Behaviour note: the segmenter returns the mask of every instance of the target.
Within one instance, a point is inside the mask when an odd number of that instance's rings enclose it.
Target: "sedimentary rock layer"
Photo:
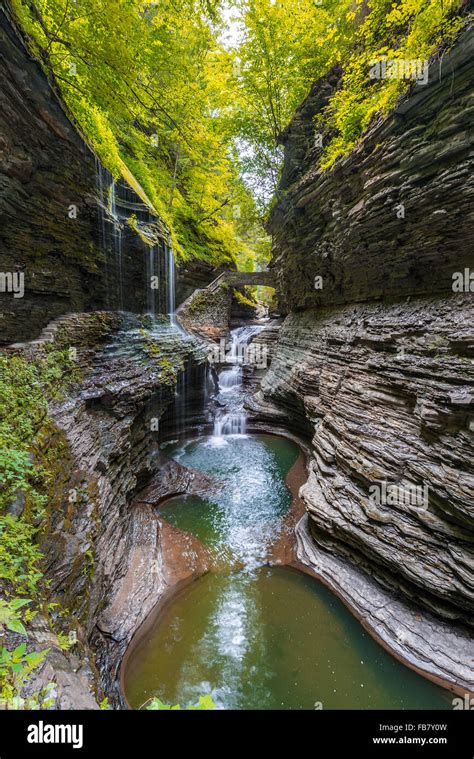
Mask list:
[[[0,274],[22,273],[24,280],[24,295],[16,298],[12,292],[0,290],[0,345],[36,338],[47,323],[64,313],[112,309],[140,312],[149,309],[150,265],[150,249],[153,244],[160,260],[154,265],[164,285],[166,264],[162,245],[168,234],[164,224],[123,180],[115,183],[77,131],[37,61],[28,53],[22,37],[8,13],[8,5],[1,4],[0,18]],[[217,275],[211,266],[197,260],[177,270],[177,289],[178,303],[196,287],[206,286]],[[133,214],[135,221],[132,227],[126,220]]]
[[[309,311],[288,317],[281,330],[271,368],[263,380],[260,393],[251,404],[255,417],[281,423],[285,417],[299,430],[311,427],[313,458],[309,479],[301,491],[310,515],[310,530],[318,543],[365,566],[380,582],[447,618],[471,623],[474,604],[474,507],[473,434],[474,368],[473,303],[470,294],[445,298],[424,298],[385,305],[365,304]],[[387,481],[406,492],[410,486],[427,486],[428,504],[415,505],[379,503],[371,497],[370,486]]]
[[[430,613],[421,613],[417,605],[400,599],[384,588],[368,574],[342,557],[323,549],[314,542],[308,530],[308,517],[304,516],[296,528],[299,561],[305,565],[334,592],[341,597],[371,634],[392,653],[415,669],[427,675],[436,682],[442,682],[456,693],[474,692],[474,677],[472,665],[473,649],[472,637],[467,630],[441,621]]]
[[[309,480],[300,490],[309,515],[299,529],[301,561],[319,566],[326,579],[393,649],[424,670],[464,687],[472,687],[474,584],[474,301],[469,275],[474,269],[472,219],[474,193],[472,140],[474,33],[467,27],[450,50],[440,50],[430,63],[428,85],[413,85],[390,114],[373,125],[348,157],[323,174],[318,167],[319,151],[314,120],[340,83],[340,71],[336,68],[316,84],[283,135],[285,159],[279,198],[268,225],[274,236],[272,265],[277,279],[279,303],[286,317],[259,393],[248,404],[257,423],[288,424],[313,441]]]
[[[465,31],[452,50],[441,52],[430,63],[428,84],[414,86],[389,115],[374,125],[348,157],[337,162],[334,168],[322,175],[316,164],[321,150],[315,143],[314,117],[319,114],[339,82],[337,69],[318,82],[282,137],[285,147],[285,163],[279,201],[272,212],[269,228],[273,236],[273,259],[271,267],[277,277],[280,303],[284,311],[326,305],[416,294],[452,292],[452,274],[474,266],[473,213],[474,209],[473,135],[471,127],[474,110],[472,83],[474,76],[474,32],[472,28]],[[316,276],[322,277],[322,289],[315,289]]]
[[[74,629],[79,629],[81,668],[86,669],[87,657],[100,668],[99,683],[115,704],[120,703],[120,695],[115,689],[118,666],[132,635],[167,587],[170,571],[165,554],[173,540],[164,541],[155,506],[167,493],[196,492],[205,485],[196,474],[166,459],[159,446],[161,418],[181,399],[176,394],[176,387],[185,372],[199,372],[207,354],[203,345],[166,324],[150,324],[148,318],[103,312],[87,314],[72,314],[60,320],[58,329],[51,327],[56,349],[74,349],[82,378],[64,399],[50,405],[50,413],[65,443],[63,469],[56,485],[58,492],[43,529],[42,549],[45,555],[45,572],[52,598],[58,599],[74,618]],[[63,680],[66,691],[75,679],[71,698],[64,694],[60,682],[58,703],[63,705],[76,698],[78,704],[88,702],[84,687],[69,671]],[[196,407],[192,398],[183,396],[182,422],[187,425],[190,399],[192,416],[196,419]],[[31,357],[46,347],[40,343],[15,349]],[[185,568],[190,574],[194,571],[191,543],[187,546],[191,564]]]

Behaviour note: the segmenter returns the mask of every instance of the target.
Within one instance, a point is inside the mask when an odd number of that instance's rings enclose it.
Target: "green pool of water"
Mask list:
[[[178,496],[166,502],[160,510],[162,517],[179,529],[192,533],[204,543],[213,547],[218,555],[248,567],[260,565],[265,562],[269,544],[274,541],[281,527],[282,518],[287,512],[291,504],[291,495],[283,480],[299,456],[299,449],[292,441],[268,435],[237,436],[218,438],[209,437],[191,441],[183,446],[168,448],[167,454],[185,465],[212,475],[222,485],[204,498],[196,496]]]
[[[219,477],[225,485],[207,498],[175,498],[162,507],[162,517],[233,558],[237,557],[243,569],[233,571],[230,560],[228,571],[207,574],[184,589],[159,614],[145,637],[131,651],[124,672],[125,693],[132,708],[138,708],[150,697],[157,696],[167,703],[196,703],[200,695],[210,693],[219,707],[229,709],[366,709],[370,708],[435,709],[451,708],[451,695],[400,664],[374,642],[340,601],[316,580],[289,568],[264,566],[270,541],[276,536],[291,500],[283,479],[298,455],[298,448],[288,440],[267,436],[250,436],[224,439],[204,438],[170,450],[180,462]]]

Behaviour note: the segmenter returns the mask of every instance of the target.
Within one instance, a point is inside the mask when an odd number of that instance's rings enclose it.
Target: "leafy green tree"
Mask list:
[[[370,79],[370,63],[384,56],[404,60],[428,60],[442,40],[452,40],[463,22],[456,13],[463,4],[462,0],[319,0],[241,0],[237,5],[243,28],[239,42],[232,51],[235,75],[236,106],[234,110],[234,130],[244,145],[241,151],[243,167],[254,191],[262,200],[263,209],[268,209],[275,197],[281,169],[282,153],[277,143],[279,136],[290,121],[296,109],[309,92],[312,84],[337,64],[342,72],[340,82],[327,107],[315,124],[315,132],[324,133],[323,149],[320,155],[321,170],[328,170],[338,158],[350,152],[373,120],[393,108],[398,98],[413,83],[405,79]]]
[[[239,248],[234,220],[222,211],[232,203],[233,188],[238,184],[239,168],[232,152],[232,136],[227,127],[226,105],[227,71],[221,64],[220,48],[217,38],[218,3],[198,0],[158,0],[154,2],[134,0],[14,0],[14,7],[36,53],[58,89],[76,121],[104,163],[116,177],[124,176],[168,223],[172,233],[175,252],[185,258],[195,256],[216,263],[233,261]]]

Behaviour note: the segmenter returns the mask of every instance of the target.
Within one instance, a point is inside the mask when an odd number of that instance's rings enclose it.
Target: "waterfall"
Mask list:
[[[246,414],[244,410],[237,413],[229,413],[215,420],[213,433],[214,437],[220,439],[226,436],[233,435],[243,435],[246,431]]]
[[[186,369],[179,375],[175,395],[175,403],[176,425],[176,431],[179,435],[185,432],[186,412],[186,390],[187,378]]]
[[[229,369],[222,370],[219,375],[219,389],[220,393],[229,393],[240,387],[242,383],[242,367],[237,364]]]
[[[157,311],[157,289],[153,286],[154,284],[153,278],[156,277],[159,282],[158,264],[155,246],[150,246],[146,260],[147,293],[147,312],[155,318]]]
[[[222,438],[226,436],[246,433],[247,415],[244,406],[243,375],[244,351],[254,336],[260,332],[264,327],[260,325],[251,325],[237,328],[231,331],[231,338],[230,351],[226,357],[226,363],[231,364],[231,368],[226,367],[221,369],[218,376],[219,392],[220,397],[224,396],[225,400],[224,408],[216,413],[213,434],[216,444],[223,444]]]
[[[174,255],[171,246],[165,245],[165,253],[167,257],[167,273],[168,277],[167,288],[167,301],[168,313],[170,320],[170,324],[174,326],[177,324],[175,312],[176,308],[175,303],[176,296],[175,295],[175,264]]]
[[[246,345],[248,341],[246,339],[242,340],[241,335],[246,333],[247,328],[239,328],[231,332],[231,341],[230,352],[226,359],[226,363],[231,364],[231,368],[227,368],[222,370],[219,375],[219,393],[227,393],[240,390],[242,383],[242,356],[238,354],[240,346]]]
[[[116,187],[114,178],[112,176],[109,188],[109,202],[108,209],[113,221],[113,242],[114,262],[116,274],[117,288],[117,295],[116,302],[119,310],[123,310],[124,301],[123,296],[124,292],[123,261],[123,249],[122,228],[117,211],[116,196]]]
[[[105,283],[105,304],[107,308],[111,308],[110,297],[110,279],[109,260],[107,246],[104,194],[104,174],[106,172],[97,156],[95,156],[96,182],[97,193],[99,200],[98,214],[99,230],[99,238],[101,247],[104,253]]]
[[[96,157],[95,163],[96,167],[96,184],[99,203],[99,236],[105,259],[105,272],[106,304],[108,308],[123,310],[124,304],[124,272],[122,227],[117,209],[115,181],[109,171],[102,166],[100,160]]]
[[[119,309],[122,311],[124,306],[123,295],[124,291],[123,284],[123,249],[122,228],[118,222],[114,222],[114,244],[115,258],[118,276],[118,287],[117,285],[118,294],[117,301]]]
[[[133,192],[121,184],[117,185],[111,173],[101,165],[100,161],[96,156],[96,185],[99,202],[99,236],[105,259],[105,287],[106,291],[105,304],[108,309],[124,311],[124,305],[129,306],[131,298],[127,297],[127,277],[131,274],[125,257],[123,223],[128,207],[136,201],[128,196]],[[146,292],[143,299],[145,303],[144,310],[154,318],[159,314],[168,314],[171,327],[179,327],[176,317],[176,274],[175,261],[172,248],[162,240],[156,244],[144,247],[144,264],[146,280]]]

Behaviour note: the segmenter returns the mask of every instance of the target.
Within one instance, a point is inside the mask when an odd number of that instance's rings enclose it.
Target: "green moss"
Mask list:
[[[152,359],[154,366],[158,369],[159,375],[159,382],[164,385],[170,386],[175,384],[179,373],[183,368],[183,361],[179,356],[175,355],[171,356],[165,353],[160,345],[156,343],[145,329],[139,330],[144,338],[144,343],[143,350],[148,358]]]
[[[7,597],[30,595],[39,604],[42,590],[41,583],[43,574],[41,569],[42,555],[38,542],[39,536],[48,523],[48,515],[54,507],[59,508],[62,494],[69,476],[67,443],[48,415],[48,401],[60,397],[68,387],[77,380],[77,366],[69,360],[69,351],[56,351],[54,343],[31,362],[20,356],[0,356],[0,404],[4,410],[0,425],[0,479],[5,483],[0,492],[0,588]],[[16,500],[23,508],[20,517],[8,512],[9,506]]]
[[[255,300],[252,300],[244,295],[243,293],[238,290],[233,289],[233,294],[234,298],[242,305],[247,306],[251,308],[255,308],[256,304]]]
[[[210,299],[212,298],[212,294],[202,291],[198,291],[194,296],[190,302],[188,306],[188,310],[192,315],[196,315],[205,312],[209,306]]]

